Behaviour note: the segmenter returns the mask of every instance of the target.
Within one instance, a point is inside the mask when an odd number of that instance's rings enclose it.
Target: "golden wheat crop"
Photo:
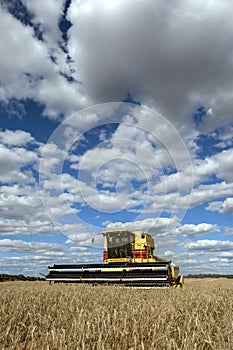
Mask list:
[[[131,289],[109,286],[94,286],[71,284],[54,284],[50,285],[46,282],[5,282],[0,284],[0,349],[32,350],[119,350],[168,350],[178,349],[197,350],[224,349],[233,350],[233,314],[233,280],[221,279],[214,280],[209,279],[201,280],[196,280],[188,280],[184,289],[153,289],[147,290]]]

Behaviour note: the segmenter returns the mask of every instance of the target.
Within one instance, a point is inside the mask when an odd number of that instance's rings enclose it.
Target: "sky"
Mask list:
[[[179,266],[182,274],[209,273],[232,274],[233,260],[233,26],[232,18],[233,2],[229,0],[209,0],[205,2],[190,0],[0,0],[0,216],[0,273],[32,275],[48,274],[47,267],[56,263],[94,263],[102,261],[103,241],[101,232],[106,229],[142,230],[151,234],[155,241],[155,254],[172,261]]]

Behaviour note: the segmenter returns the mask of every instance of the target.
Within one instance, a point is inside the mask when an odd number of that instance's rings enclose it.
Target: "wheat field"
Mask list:
[[[183,349],[188,350],[233,349],[233,280],[222,278],[218,279],[194,279],[186,280],[185,289],[130,289],[112,286],[93,286],[73,284],[49,284],[45,282],[5,282],[0,284],[0,349],[14,350],[80,350],[158,350]]]

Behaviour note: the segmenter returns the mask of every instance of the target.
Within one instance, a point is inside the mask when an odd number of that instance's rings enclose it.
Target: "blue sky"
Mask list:
[[[135,1],[125,0],[15,0],[0,2],[0,185],[0,273],[34,275],[47,272],[47,266],[56,263],[100,262],[102,258],[102,230],[108,228],[140,229],[151,233],[155,240],[157,255],[167,258],[180,266],[182,273],[232,273],[233,251],[233,94],[233,26],[231,16],[233,5],[231,1],[209,1],[205,3],[190,0],[169,2],[159,0]]]

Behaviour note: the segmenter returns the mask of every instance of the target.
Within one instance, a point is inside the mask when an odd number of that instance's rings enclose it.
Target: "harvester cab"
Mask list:
[[[153,257],[154,245],[154,241],[152,237],[148,234],[140,231],[116,230],[109,230],[107,231],[103,231],[102,233],[104,237],[104,246],[103,259],[104,263],[129,262],[127,263],[146,262],[154,262],[155,258]]]

